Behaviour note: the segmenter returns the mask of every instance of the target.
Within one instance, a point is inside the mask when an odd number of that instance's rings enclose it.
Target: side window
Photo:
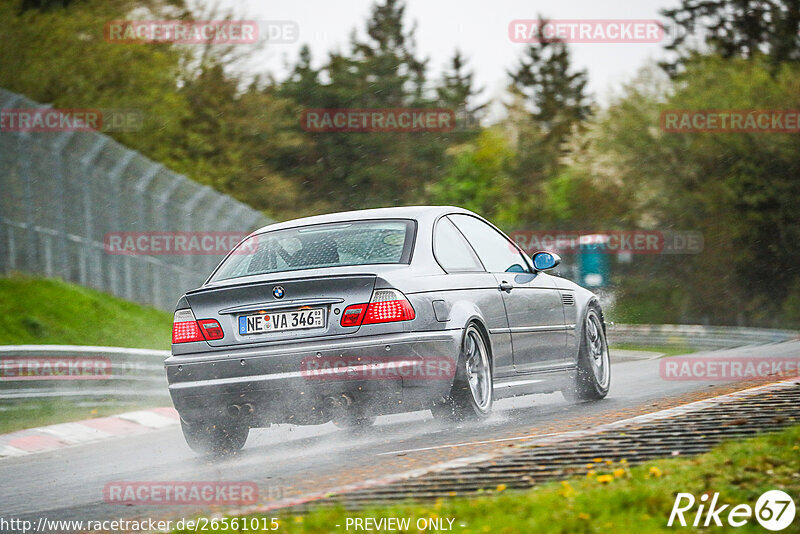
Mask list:
[[[495,229],[479,219],[466,215],[457,214],[449,216],[454,223],[467,239],[477,253],[486,270],[490,272],[528,272],[528,265],[524,258],[518,250],[508,239]]]
[[[441,218],[436,225],[434,237],[434,251],[436,258],[440,264],[447,272],[484,271],[482,266],[462,234],[456,228],[447,218]]]

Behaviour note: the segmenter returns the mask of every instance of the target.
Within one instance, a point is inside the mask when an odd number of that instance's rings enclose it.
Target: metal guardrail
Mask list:
[[[170,351],[108,347],[58,345],[0,345],[0,401],[6,402],[55,397],[99,398],[104,401],[120,399],[169,398],[163,362],[170,355]],[[729,327],[712,327],[697,325],[641,325],[618,324],[608,326],[609,342],[614,345],[662,346],[702,350],[710,350],[771,343],[800,338],[800,332],[795,331]],[[20,360],[25,364],[37,366],[34,376],[20,377]],[[55,378],[46,374],[67,373]],[[80,362],[88,365],[89,369],[80,369]],[[67,366],[70,362],[77,368],[70,370]],[[88,374],[68,375],[83,372]]]
[[[98,398],[114,400],[169,398],[163,362],[170,355],[170,351],[108,347],[60,345],[0,345],[0,401],[16,401],[49,398]]]
[[[713,350],[786,341],[794,339],[800,339],[800,332],[788,330],[769,329],[742,327],[729,327],[694,325],[653,325],[615,324],[608,327],[609,344],[614,345],[653,346],[683,348],[698,350]]]
[[[55,277],[168,311],[172,311],[177,300],[185,290],[201,284],[227,251],[216,249],[207,254],[119,254],[106,251],[106,235],[129,231],[138,234],[185,232],[245,234],[270,222],[263,214],[232,198],[174,172],[98,132],[24,132],[4,131],[0,137],[0,274],[23,272],[49,277]],[[49,107],[0,88],[0,109],[28,109]]]

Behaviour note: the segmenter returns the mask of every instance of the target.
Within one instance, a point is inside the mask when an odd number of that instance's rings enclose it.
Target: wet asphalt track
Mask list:
[[[262,504],[282,498],[292,498],[315,492],[323,492],[345,485],[420,468],[461,457],[490,452],[522,442],[525,436],[581,429],[721,393],[731,386],[707,381],[665,381],[659,375],[659,360],[625,358],[612,359],[612,388],[606,400],[570,406],[559,394],[535,395],[496,402],[493,416],[485,422],[450,426],[434,421],[427,411],[378,418],[376,426],[359,436],[339,429],[331,424],[309,427],[282,425],[252,431],[244,451],[233,458],[217,461],[197,456],[185,445],[178,426],[145,434],[0,461],[0,518],[97,519],[127,517],[178,518],[206,514],[211,510],[184,506],[133,506],[104,504],[103,489],[107,483],[122,481],[251,481],[258,484]],[[788,342],[706,354],[738,356],[800,358],[800,342]]]

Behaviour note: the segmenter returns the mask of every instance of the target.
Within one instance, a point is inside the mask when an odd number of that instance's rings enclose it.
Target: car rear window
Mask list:
[[[252,236],[241,243],[223,262],[212,276],[210,282],[255,275],[307,269],[375,264],[394,264],[409,263],[415,234],[414,221],[393,219],[329,223],[266,232]]]

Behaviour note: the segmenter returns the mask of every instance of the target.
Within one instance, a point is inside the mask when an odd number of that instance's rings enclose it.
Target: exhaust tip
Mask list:
[[[227,411],[228,415],[232,417],[237,417],[239,416],[241,412],[241,407],[238,405],[234,404],[228,406]]]
[[[254,406],[250,403],[246,403],[241,406],[241,412],[248,415],[253,413],[254,411]]]

